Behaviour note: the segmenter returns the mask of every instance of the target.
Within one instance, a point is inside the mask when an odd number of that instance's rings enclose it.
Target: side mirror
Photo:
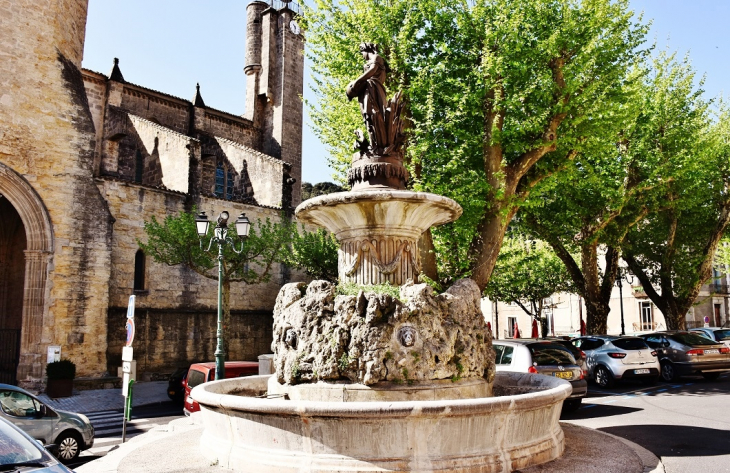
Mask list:
[[[39,417],[46,417],[48,414],[48,410],[46,405],[42,404],[40,406]]]
[[[671,345],[670,344],[667,340],[663,341],[661,345],[663,346],[661,347],[667,348]]]
[[[58,451],[59,449],[57,444],[50,444],[46,445],[43,445],[43,447],[55,457],[58,457]]]

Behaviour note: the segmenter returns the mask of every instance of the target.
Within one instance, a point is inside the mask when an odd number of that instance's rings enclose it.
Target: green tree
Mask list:
[[[302,226],[301,231],[295,231],[289,249],[284,255],[283,262],[289,266],[302,270],[315,279],[327,280],[334,283],[338,283],[338,254],[339,244],[332,234],[321,228],[311,233]]]
[[[302,182],[302,201],[318,196],[338,192],[342,192],[346,190],[343,187],[331,182],[321,182],[313,185],[307,182]]]
[[[722,107],[719,114],[713,121],[707,111],[707,105],[701,98],[701,91],[693,87],[693,75],[688,65],[684,64],[684,73],[675,75],[665,86],[664,100],[656,102],[655,120],[646,132],[645,142],[649,144],[645,152],[661,156],[677,170],[656,195],[661,204],[657,211],[650,214],[630,232],[623,247],[623,257],[632,272],[638,279],[647,295],[663,313],[668,329],[684,329],[686,324],[686,314],[697,299],[702,285],[711,277],[716,251],[730,221],[730,113]]]
[[[199,239],[195,223],[196,208],[190,212],[183,211],[176,215],[168,215],[161,224],[154,216],[143,225],[147,236],[147,243],[138,240],[139,247],[156,262],[173,266],[182,264],[201,276],[214,280],[218,280],[218,248],[215,244],[207,251],[215,226],[211,223],[207,237]],[[230,288],[232,282],[242,282],[246,284],[254,284],[269,281],[274,264],[283,260],[287,246],[292,238],[292,233],[296,231],[294,224],[282,217],[280,222],[274,223],[268,219],[254,221],[240,254],[235,253],[229,245],[225,245],[223,253],[222,304],[225,326],[230,324]],[[240,242],[236,234],[235,225],[229,224],[229,236],[236,242],[236,249],[240,249]]]
[[[347,102],[343,90],[362,65],[356,54],[359,41],[375,41],[392,68],[387,89],[404,91],[410,125],[406,160],[411,172],[413,189],[438,193],[455,199],[465,210],[459,221],[434,230],[434,241],[441,280],[469,275],[484,289],[492,273],[507,226],[534,185],[554,173],[577,154],[592,136],[606,133],[626,99],[629,71],[640,58],[646,27],[633,19],[626,0],[559,0],[548,2],[541,0],[399,0],[360,2],[353,0],[315,0],[316,7],[305,14],[318,103],[312,110],[314,131],[330,149],[333,167],[341,174],[349,165],[353,130],[362,127],[356,105]]]
[[[564,292],[571,292],[573,288],[571,278],[562,262],[546,242],[519,237],[506,237],[499,254],[492,277],[485,291],[486,295],[491,299],[516,304],[527,314],[537,321],[541,323],[546,300],[555,293]]]

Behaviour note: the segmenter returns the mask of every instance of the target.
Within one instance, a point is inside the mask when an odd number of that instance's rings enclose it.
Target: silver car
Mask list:
[[[525,372],[557,377],[569,381],[573,389],[569,398],[564,401],[563,408],[567,411],[577,410],[587,393],[587,384],[584,371],[577,363],[569,348],[551,341],[521,340],[493,340],[493,347],[496,353],[495,362],[497,371],[504,371]]]
[[[598,385],[604,388],[612,388],[616,380],[637,379],[653,383],[660,377],[660,365],[656,351],[649,347],[645,341],[638,337],[594,336],[577,337],[571,342],[586,354],[588,377],[593,379]]]
[[[91,448],[94,442],[94,429],[88,418],[82,414],[73,413],[50,408],[30,393],[16,386],[0,384],[0,416],[14,424],[25,432],[45,445],[55,444],[57,448],[57,456],[63,463],[76,459],[81,451]]]
[[[697,333],[717,342],[722,343],[728,347],[730,347],[730,328],[724,327],[705,327],[701,328],[695,328],[689,331]]]
[[[0,471],[24,472],[29,471],[36,473],[72,473],[72,471],[62,465],[46,450],[35,440],[11,423],[0,418]]]
[[[694,332],[684,331],[667,331],[641,335],[647,344],[656,350],[661,364],[661,377],[666,381],[675,381],[681,376],[700,374],[706,379],[711,380],[717,379],[722,373],[730,371],[730,348],[720,343],[707,338]]]

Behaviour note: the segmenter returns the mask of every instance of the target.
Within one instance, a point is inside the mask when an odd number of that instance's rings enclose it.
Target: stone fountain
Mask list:
[[[358,131],[353,163],[348,175],[352,191],[321,196],[304,202],[295,210],[298,220],[327,228],[339,239],[339,283],[355,283],[363,288],[355,295],[338,295],[335,285],[325,281],[287,284],[280,290],[274,311],[274,375],[217,381],[199,386],[191,393],[201,406],[205,426],[200,450],[212,461],[237,471],[266,472],[320,472],[421,471],[478,472],[509,471],[552,460],[563,453],[563,434],[558,422],[563,400],[571,393],[570,384],[562,380],[524,374],[495,374],[491,336],[480,309],[480,290],[470,279],[459,280],[443,294],[436,294],[430,286],[417,282],[420,271],[418,239],[427,228],[457,220],[463,210],[455,201],[441,196],[405,190],[408,174],[401,161],[402,130],[400,93],[387,100],[383,85],[387,67],[372,43],[363,43],[359,48],[366,62],[363,74],[346,88],[349,99],[358,98],[368,136]],[[399,297],[368,291],[368,286],[388,283],[399,288]]]

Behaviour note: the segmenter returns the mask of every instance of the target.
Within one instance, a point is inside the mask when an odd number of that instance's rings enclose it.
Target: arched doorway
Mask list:
[[[13,360],[0,360],[0,364],[7,362],[10,366],[0,365],[0,370],[12,372],[12,365],[16,367],[14,382],[35,381],[43,377],[45,346],[42,342],[42,331],[47,305],[46,301],[48,268],[53,249],[53,234],[49,215],[40,197],[27,180],[0,162],[0,224],[0,265],[8,267],[0,274],[0,330],[7,326],[7,337],[19,337],[19,355]],[[0,352],[6,343],[0,339]]]
[[[15,384],[20,352],[20,337],[22,325],[23,293],[24,284],[26,239],[25,230],[20,216],[7,199],[0,195],[0,257],[0,383]]]

